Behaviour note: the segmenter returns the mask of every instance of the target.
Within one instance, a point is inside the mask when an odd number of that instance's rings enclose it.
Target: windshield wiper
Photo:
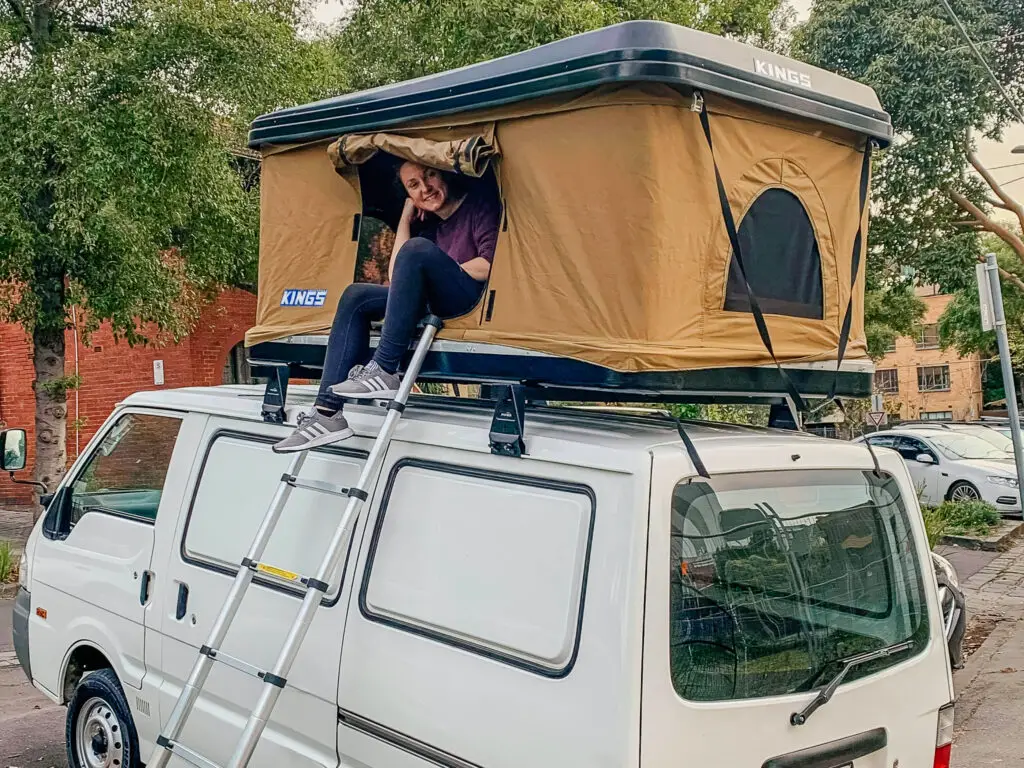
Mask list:
[[[812,714],[824,704],[828,703],[849,672],[854,668],[868,662],[882,658],[910,649],[913,645],[912,641],[908,640],[873,651],[853,656],[833,662],[842,664],[842,668],[805,708],[799,713],[795,712],[790,715],[790,724],[796,726],[803,725]]]

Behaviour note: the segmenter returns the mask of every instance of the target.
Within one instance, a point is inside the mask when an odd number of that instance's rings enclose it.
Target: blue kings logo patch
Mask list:
[[[281,307],[319,307],[324,305],[327,294],[327,290],[321,289],[284,289],[280,303]]]

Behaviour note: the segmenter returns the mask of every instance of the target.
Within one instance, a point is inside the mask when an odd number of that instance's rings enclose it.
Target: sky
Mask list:
[[[1018,124],[1007,128],[1004,141],[1000,143],[984,140],[979,143],[979,156],[982,161],[992,172],[997,181],[1005,183],[1005,190],[1019,198],[1024,198],[1024,155],[1012,155],[1011,150],[1014,146],[1024,145],[1024,125]],[[337,20],[351,0],[321,0],[315,12],[316,21],[327,24]],[[806,19],[813,0],[789,0],[790,5],[795,9],[800,20]]]

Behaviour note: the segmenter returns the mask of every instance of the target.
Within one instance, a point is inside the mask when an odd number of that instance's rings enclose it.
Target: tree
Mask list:
[[[64,334],[73,305],[87,318],[86,332],[107,319],[118,337],[132,343],[145,342],[158,332],[177,336],[190,330],[204,295],[221,284],[255,282],[258,194],[233,168],[230,151],[243,147],[246,127],[254,115],[336,90],[341,80],[335,55],[324,43],[300,41],[296,31],[306,12],[302,0],[113,0],[1,0],[0,5],[0,269],[0,319],[23,323],[34,344],[36,416],[35,477],[51,488],[65,472],[66,391],[77,383],[65,376]]]
[[[518,0],[363,0],[356,4],[337,41],[349,64],[349,80],[355,89],[367,88],[442,71],[521,51],[589,30],[632,19],[666,20],[720,34],[742,38],[763,47],[781,47],[793,13],[782,0],[596,0]]]
[[[982,359],[995,363],[994,379],[998,382],[987,392],[986,401],[999,399],[1005,396],[999,372],[997,343],[994,332],[982,331],[979,300],[975,282],[957,292],[939,320],[940,339],[944,347],[952,347],[961,355],[978,353]],[[1024,293],[1016,281],[1002,280],[1002,291],[1012,366],[1016,379],[1020,382],[1024,381]],[[1012,272],[1019,282],[1024,273],[1024,269],[1019,258],[1009,245],[993,235],[982,238],[983,251],[996,253],[1003,271]]]
[[[988,205],[983,182],[969,172],[971,132],[997,138],[1012,111],[963,40],[952,18],[936,0],[815,0],[809,21],[793,35],[795,51],[809,61],[872,86],[892,118],[897,140],[875,163],[868,265],[869,289],[881,292],[868,305],[867,323],[886,322],[895,298],[892,289],[905,284],[908,271],[923,283],[939,285],[944,291],[956,291],[973,281],[973,265],[980,255],[976,228],[962,226],[964,200],[985,211]],[[974,41],[996,41],[985,45],[985,52],[999,80],[1019,103],[1024,90],[1024,5],[1017,0],[950,0]]]

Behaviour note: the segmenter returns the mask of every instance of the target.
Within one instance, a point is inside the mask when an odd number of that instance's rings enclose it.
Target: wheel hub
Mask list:
[[[87,701],[79,711],[76,724],[75,750],[80,763],[87,768],[123,768],[125,764],[125,753],[123,737],[123,727],[116,715],[107,703],[101,699],[94,698]]]

